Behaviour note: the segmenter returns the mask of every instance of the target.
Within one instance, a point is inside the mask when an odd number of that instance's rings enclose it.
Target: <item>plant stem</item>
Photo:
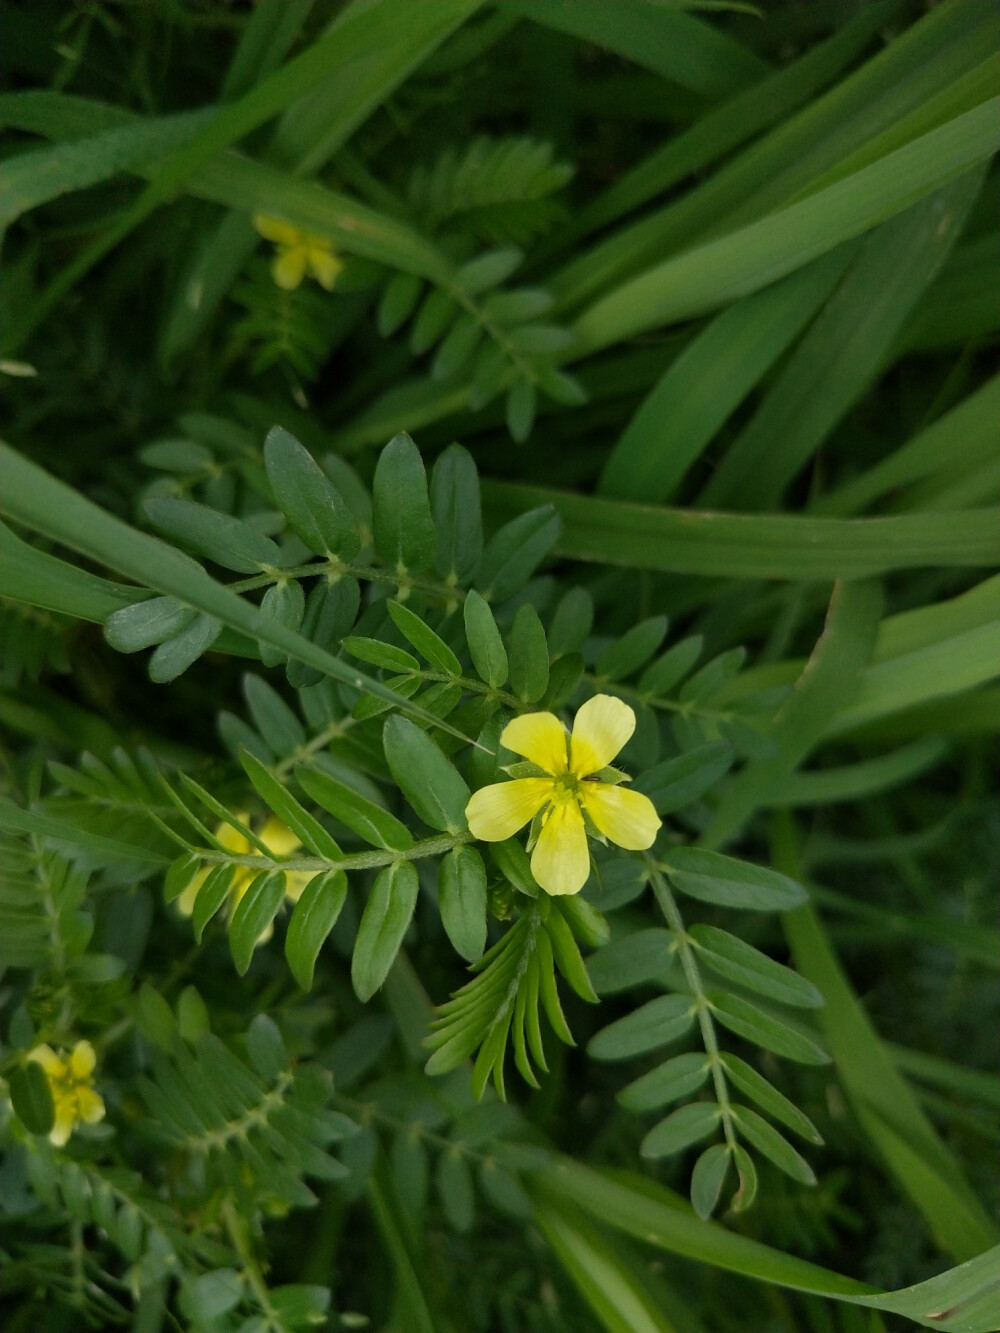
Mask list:
[[[678,956],[688,986],[696,1002],[698,1021],[703,1043],[711,1064],[712,1080],[720,1110],[724,1137],[731,1152],[737,1145],[727,1085],[719,1056],[719,1047],[715,1028],[696,959],[686,932],[682,916],[666,879],[652,857],[645,855],[644,860],[649,870],[655,896],[675,939]]]

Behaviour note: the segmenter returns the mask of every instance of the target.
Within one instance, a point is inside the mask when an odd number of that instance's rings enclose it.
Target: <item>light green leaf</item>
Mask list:
[[[458,953],[469,962],[474,962],[482,956],[487,936],[487,916],[486,872],[481,856],[475,848],[461,845],[442,858],[439,869],[438,888],[438,900],[442,923],[450,941]]]
[[[436,568],[442,576],[459,584],[465,584],[473,578],[481,560],[483,544],[481,507],[478,472],[470,454],[458,444],[452,444],[439,455],[431,472],[430,499],[437,538]]]
[[[496,689],[502,688],[508,677],[508,660],[501,636],[492,612],[486,600],[474,590],[470,590],[465,600],[463,611],[467,639],[474,666],[482,679]]]
[[[337,861],[343,856],[336,842],[315,817],[308,813],[264,764],[245,748],[239,755],[240,761],[255,789],[277,817],[294,833],[309,851],[328,860]]]
[[[692,897],[723,906],[756,911],[786,911],[801,905],[806,896],[799,885],[775,871],[696,847],[677,847],[670,850],[663,859],[663,866],[675,887]]]
[[[655,1158],[673,1155],[706,1137],[716,1129],[721,1116],[721,1108],[715,1102],[694,1102],[678,1108],[646,1134],[640,1147],[642,1157]]]
[[[749,989],[789,1005],[811,1008],[822,1007],[822,996],[815,986],[797,973],[772,959],[751,945],[728,932],[707,924],[699,924],[689,928],[687,933],[697,952],[699,960],[720,975]]]
[[[431,827],[450,833],[459,833],[467,828],[465,810],[470,798],[469,788],[454,766],[428,734],[409,720],[397,714],[388,719],[383,729],[383,745],[388,765],[402,792],[421,819]]]
[[[367,1002],[381,986],[395,958],[415,908],[418,891],[418,879],[415,867],[410,862],[402,861],[387,867],[377,876],[362,914],[352,958],[351,977],[354,990],[362,1002]]]
[[[831,1058],[817,1042],[748,1001],[728,992],[708,991],[707,996],[712,1015],[727,1028],[766,1050],[793,1060],[808,1064],[827,1064]]]
[[[266,569],[279,567],[285,562],[277,545],[240,520],[189,500],[152,498],[145,501],[144,509],[152,525],[178,542],[228,569],[247,574],[256,574]]]
[[[587,1049],[592,1058],[603,1060],[623,1060],[655,1049],[677,1039],[689,1030],[694,1023],[695,1007],[691,997],[680,995],[666,995],[648,1002],[638,1009],[604,1028],[591,1039]]]
[[[285,955],[295,980],[303,990],[311,990],[316,960],[324,942],[337,921],[346,899],[347,889],[347,878],[343,871],[333,870],[316,876],[307,884],[292,913],[285,939]]]
[[[435,535],[427,492],[427,484],[422,458],[408,434],[402,433],[393,438],[380,454],[373,481],[373,523],[376,552],[390,570],[401,575],[425,570],[433,564],[435,555]]]
[[[278,504],[288,518],[290,525],[311,550],[321,555],[338,556],[350,561],[359,551],[360,541],[354,521],[343,499],[309,452],[283,428],[276,426],[269,432],[264,444],[264,460],[268,478]]]
[[[534,607],[526,602],[517,610],[508,640],[511,687],[518,698],[527,703],[537,703],[545,694],[549,678],[549,658],[544,628]]]
[[[295,769],[296,780],[305,792],[322,808],[333,815],[360,837],[375,846],[389,850],[405,850],[412,846],[413,838],[406,826],[392,815],[337,779],[320,770],[301,766]]]
[[[402,604],[390,600],[386,605],[390,618],[409,643],[433,666],[449,675],[460,677],[462,673],[461,663],[449,646],[418,616]]]

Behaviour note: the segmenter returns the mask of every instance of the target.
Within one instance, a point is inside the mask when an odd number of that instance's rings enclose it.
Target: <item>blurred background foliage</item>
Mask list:
[[[0,924],[0,1069],[16,1106],[0,1111],[0,1302],[5,1330],[350,1328],[714,1333],[995,1328],[994,1262],[915,1296],[848,1302],[921,1282],[996,1246],[998,1132],[995,738],[1000,707],[997,174],[1000,10],[987,0],[761,0],[756,5],[646,0],[7,0],[0,10],[0,376],[4,451],[0,458]],[[368,646],[422,650],[385,611],[387,593],[415,610],[462,660],[461,734],[490,724],[470,706],[497,686],[457,605],[469,587],[484,593],[510,648],[520,605],[538,610],[552,707],[573,706],[598,687],[622,694],[640,716],[627,764],[640,782],[680,760],[706,776],[679,801],[671,838],[771,867],[806,887],[810,905],[778,915],[703,905],[702,918],[794,967],[825,996],[814,1025],[833,1062],[789,1064],[732,1039],[823,1136],[804,1151],[819,1183],[807,1189],[762,1158],[754,1206],[703,1223],[686,1206],[691,1156],[640,1157],[649,1114],[617,1096],[652,1064],[602,1062],[600,1032],[675,982],[620,947],[663,924],[663,895],[616,871],[584,896],[611,917],[611,944],[587,956],[600,1007],[561,987],[574,1047],[546,1038],[550,1073],[474,1104],[467,1065],[429,1079],[421,1040],[432,1010],[468,979],[425,883],[400,959],[367,1007],[347,976],[360,904],[350,895],[305,993],[275,946],[248,950],[238,977],[219,923],[197,941],[162,892],[180,795],[215,828],[183,774],[231,813],[275,809],[238,747],[284,779],[305,746],[363,798],[413,820],[382,754],[377,710],[350,731],[359,696],[254,635],[249,598],[199,602],[205,641],[102,635],[102,622],[169,584],[175,568],[117,528],[155,530],[223,570],[266,570],[235,589],[276,585],[258,539],[274,539],[288,568],[313,557],[262,449],[275,424],[303,443],[351,512],[362,593],[335,634],[272,599],[265,614],[392,688],[428,675]],[[443,489],[460,441],[480,474],[485,532],[508,534],[445,587],[446,566],[398,579],[376,462],[404,430]],[[45,1093],[24,1057],[37,1040],[92,1039],[108,1118],[57,1150],[45,1142]],[[220,537],[182,531],[176,499],[235,520],[251,565],[219,561]],[[419,516],[423,470],[397,447],[400,541]],[[303,249],[301,282],[276,282],[282,246]],[[161,642],[153,679],[120,652]],[[493,893],[490,944],[506,907]]]

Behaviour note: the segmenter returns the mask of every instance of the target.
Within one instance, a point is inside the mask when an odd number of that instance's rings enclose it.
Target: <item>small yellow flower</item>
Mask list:
[[[343,264],[336,254],[332,243],[324,238],[307,233],[273,218],[258,214],[253,217],[253,224],[259,234],[276,245],[277,251],[272,266],[272,275],[277,285],[285,290],[294,290],[299,286],[307,272],[328,291],[332,290]]]
[[[101,1097],[93,1089],[93,1072],[96,1062],[95,1050],[89,1041],[78,1041],[71,1052],[60,1057],[48,1044],[41,1044],[30,1052],[27,1059],[41,1065],[51,1090],[55,1113],[54,1125],[49,1135],[51,1143],[60,1147],[65,1145],[78,1122],[96,1123],[105,1117],[105,1106]]]
[[[303,846],[292,830],[272,816],[264,825],[258,836],[274,857],[280,858],[292,855]],[[220,823],[215,830],[215,837],[224,849],[234,855],[256,855],[256,849],[244,835],[227,823]],[[234,911],[258,872],[250,866],[237,866],[230,892],[230,912]],[[199,892],[210,871],[205,868],[198,872],[177,900],[178,909],[185,915],[191,915]],[[296,903],[313,876],[313,872],[297,871],[285,871],[285,897]],[[273,926],[269,925],[260,937],[262,943],[273,935]],[[242,812],[235,816],[242,824],[249,824],[251,816]]]
[[[640,850],[652,846],[661,822],[649,798],[637,792],[595,780],[629,739],[635,728],[635,714],[627,704],[612,696],[598,694],[585,703],[577,714],[571,736],[556,715],[546,712],[522,715],[512,720],[500,735],[501,744],[532,762],[543,774],[487,786],[472,794],[466,810],[469,828],[477,839],[503,842],[541,811],[541,825],[531,858],[531,870],[539,885],[552,896],[578,893],[589,875],[590,862],[584,814],[600,834],[625,849]]]

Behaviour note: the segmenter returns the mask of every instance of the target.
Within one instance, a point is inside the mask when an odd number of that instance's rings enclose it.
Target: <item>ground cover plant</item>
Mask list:
[[[0,1308],[5,1333],[112,1328],[258,1333],[367,1328],[410,1333],[876,1333],[920,1327],[988,1333],[999,1319],[995,736],[1000,708],[997,175],[1000,9],[979,0],[763,0],[757,4],[637,0],[9,0],[0,10],[0,383]]]

